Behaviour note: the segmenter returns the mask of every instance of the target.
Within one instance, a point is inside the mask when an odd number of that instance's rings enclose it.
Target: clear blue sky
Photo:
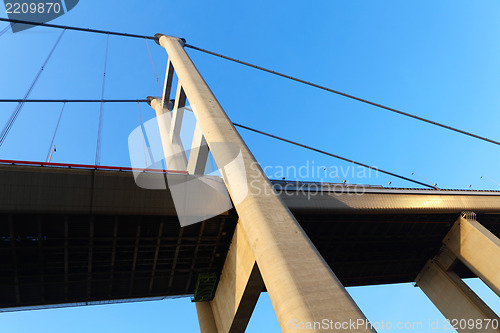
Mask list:
[[[466,1],[289,1],[278,3],[262,1],[112,1],[82,0],[79,5],[52,23],[153,35],[158,32],[184,37],[189,43],[263,66],[498,140],[500,73],[500,3],[493,1],[470,2]],[[498,185],[484,176],[500,182],[498,147],[390,113],[382,110],[193,51],[188,51],[232,121],[276,134],[409,177],[415,171],[443,188],[500,189]],[[0,315],[0,332],[134,332],[141,331],[194,332],[198,330],[194,305],[185,299],[154,302],[27,312]],[[106,36],[67,31],[30,97],[35,98],[100,98]],[[60,32],[46,27],[0,36],[0,98],[22,98]],[[145,41],[110,36],[105,98],[142,98],[159,94]],[[355,288],[348,289],[370,320],[424,321],[442,318],[418,288],[405,285]],[[61,105],[30,104],[25,106],[0,151],[1,159],[45,160]],[[67,104],[56,140],[57,151],[52,161],[94,164],[99,105]],[[127,135],[138,125],[137,105],[105,105],[102,165],[128,165]],[[315,165],[347,168],[347,164],[250,133],[240,132],[261,165],[276,167]],[[267,295],[263,294],[249,327],[249,332],[279,332],[278,326]],[[411,187],[410,183],[380,175],[364,178],[348,176],[342,177],[350,182]],[[166,55],[162,48],[150,41],[157,72],[163,82]],[[14,103],[0,105],[0,127],[4,124],[15,107]],[[498,297],[487,294],[488,303],[499,313]],[[154,113],[144,104],[142,110],[144,120],[150,119]],[[473,281],[474,288],[482,290],[479,281]],[[319,180],[311,175],[302,180]]]

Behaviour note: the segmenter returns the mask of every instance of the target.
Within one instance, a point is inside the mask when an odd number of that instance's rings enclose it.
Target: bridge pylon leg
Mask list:
[[[260,272],[245,234],[238,222],[230,247],[213,300],[209,302],[200,302],[196,303],[199,319],[201,332],[208,331],[204,312],[200,318],[200,307],[204,306],[208,304],[210,308],[203,311],[209,311],[215,324],[218,333],[226,332],[237,333],[244,333],[259,297],[264,288],[264,284]]]
[[[216,325],[214,320],[213,313],[211,307],[210,302],[196,302],[196,307],[199,324],[201,333],[218,333]]]
[[[499,256],[495,254],[495,237],[475,220],[475,213],[462,213],[443,240],[443,245],[438,254],[432,259],[428,261],[415,280],[417,284],[439,310],[450,322],[450,327],[455,327],[458,332],[483,332],[500,333],[500,319],[494,311],[476,294],[471,290],[453,270],[456,263],[461,260],[480,277],[491,284],[491,280],[495,278],[492,269],[498,266]]]
[[[223,179],[239,217],[239,224],[245,235],[261,276],[264,282],[283,332],[324,332],[353,331],[361,333],[375,331],[367,323],[366,318],[321,256],[283,201],[275,191],[267,177],[185,51],[183,40],[163,35],[157,35],[157,42],[166,49],[170,64],[177,74],[178,82],[182,86],[215,162],[220,170]],[[163,100],[152,100],[150,105],[154,108],[165,107],[170,92],[171,78],[167,75]]]

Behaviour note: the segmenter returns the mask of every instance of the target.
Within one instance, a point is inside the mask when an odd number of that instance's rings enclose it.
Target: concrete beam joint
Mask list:
[[[174,39],[178,40],[180,44],[184,47],[186,43],[186,39],[182,38],[174,37],[159,33],[158,33],[154,36],[157,44],[165,48],[164,44],[165,43],[161,40],[165,38]]]
[[[500,321],[499,317],[477,296],[453,271],[446,271],[439,265],[439,259],[435,260],[429,260],[416,279],[417,284],[421,289],[446,318],[451,319],[482,321],[491,320]],[[463,333],[482,332],[499,333],[500,329],[491,327],[491,326],[486,329],[483,325],[483,329],[466,327],[459,327],[458,332]]]
[[[475,220],[475,215],[467,214],[462,213],[459,219],[457,220],[443,240],[443,244],[472,271],[482,280],[500,297],[500,239]],[[472,218],[465,218],[464,216]]]

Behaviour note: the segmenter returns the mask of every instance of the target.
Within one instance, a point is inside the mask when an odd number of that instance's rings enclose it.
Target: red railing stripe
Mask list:
[[[103,166],[80,164],[59,163],[47,162],[28,161],[16,160],[6,160],[0,159],[0,164],[24,165],[28,165],[44,167],[45,166],[49,167],[76,168],[84,169],[103,170],[128,171],[139,171],[165,173],[188,174],[188,171],[169,170],[159,169],[147,169],[127,167],[107,166]]]

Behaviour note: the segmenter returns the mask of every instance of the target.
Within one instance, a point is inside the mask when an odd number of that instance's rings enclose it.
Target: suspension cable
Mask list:
[[[143,120],[142,122],[142,117],[141,112],[140,103],[137,103],[138,107],[139,121],[140,127],[141,129],[144,153],[145,161],[145,167],[147,168],[148,164],[147,151],[149,154],[149,158],[150,156],[151,163],[154,163],[154,159],[150,149],[148,148],[150,147],[149,142],[146,135]]]
[[[104,110],[104,102],[101,101],[100,106],[97,141],[96,150],[95,165],[100,165],[101,152],[102,140],[103,118]],[[109,36],[108,33],[106,40],[104,67],[102,84],[101,97],[102,101],[104,97],[105,87],[106,73],[108,56]]]
[[[288,79],[307,85],[332,93],[339,95],[364,103],[402,115],[443,128],[459,133],[500,146],[500,142],[493,140],[462,130],[440,123],[421,117],[414,115],[380,104],[342,92],[317,84],[278,72],[259,66],[233,58],[207,50],[191,45],[185,44],[186,47],[215,56],[262,71]]]
[[[258,130],[239,124],[233,123],[234,126],[242,128],[260,134],[282,141],[304,148],[324,154],[328,156],[336,158],[345,161],[370,169],[392,176],[411,182],[434,189],[439,189],[435,186],[432,186],[412,179],[389,172],[361,163],[355,161],[350,159],[344,158],[340,156],[329,153],[322,150],[305,145],[286,139]],[[144,150],[149,145],[147,142],[147,137],[145,136],[140,107],[140,102],[143,102],[142,100],[127,100],[127,102],[132,101],[136,102],[138,105],[139,116],[139,120],[144,141],[143,145],[145,144]],[[74,101],[81,102],[79,101],[88,102],[100,102],[102,101],[106,102],[109,100],[39,100],[45,102],[70,102]],[[145,152],[146,164],[147,162],[146,150]],[[57,125],[59,125],[60,118]],[[30,100],[33,101],[38,101],[36,100]],[[148,102],[148,100],[143,101]],[[61,118],[62,111],[60,116]],[[57,126],[56,129],[57,132]]]
[[[14,23],[7,25],[5,28],[0,31],[0,36],[1,36],[9,30],[9,28],[10,28],[16,24],[17,23]]]
[[[63,103],[59,116],[54,132],[49,148],[46,159],[46,162],[48,162],[53,148],[52,149],[55,140],[59,125],[65,108],[66,102],[63,102]]]
[[[143,124],[141,114],[140,103],[137,103],[138,109],[139,119],[139,123],[141,130],[143,147],[145,162],[145,167],[146,169],[148,164],[147,161],[147,157],[146,148],[145,137],[143,129]]]
[[[147,36],[135,34],[116,32],[109,31],[78,27],[62,25],[58,25],[46,23],[30,21],[20,20],[14,19],[0,18],[0,21],[38,26],[48,27],[53,28],[64,29],[76,31],[88,32],[102,34],[106,34],[126,37],[139,38],[144,38],[148,39],[155,40],[155,36]]]
[[[239,124],[233,123],[234,126],[242,128],[256,133],[276,139],[297,146],[313,151],[348,162],[366,168],[382,173],[410,182],[423,186],[434,189],[439,189],[435,186],[432,186],[428,184],[415,180],[406,177],[390,172],[365,164],[346,158],[309,146],[267,133],[262,131]]]
[[[336,94],[367,104],[408,117],[417,120],[452,131],[478,139],[487,142],[500,146],[500,142],[462,130],[418,116],[414,115],[377,103],[323,86],[275,71],[230,57],[214,52],[185,43],[185,47],[189,48],[212,55],[262,71],[285,78],[307,85]],[[15,23],[18,23],[55,28],[72,30],[95,33],[105,34],[136,38],[141,38],[153,40],[156,40],[156,37],[126,33],[76,27],[27,21],[12,19],[0,18],[0,21]]]
[[[149,45],[148,39],[145,38],[145,40],[147,48],[151,62],[156,80],[158,87],[160,95],[161,93],[162,95],[162,90],[160,84],[159,79],[154,62],[151,51]]]
[[[39,71],[32,82],[25,95],[22,101],[20,101],[14,110],[0,134],[0,146],[2,146],[6,138],[18,116],[25,104],[24,101],[28,98],[49,61],[51,57],[63,36],[63,35],[66,30],[63,30],[58,38],[55,43],[41,67]]]

